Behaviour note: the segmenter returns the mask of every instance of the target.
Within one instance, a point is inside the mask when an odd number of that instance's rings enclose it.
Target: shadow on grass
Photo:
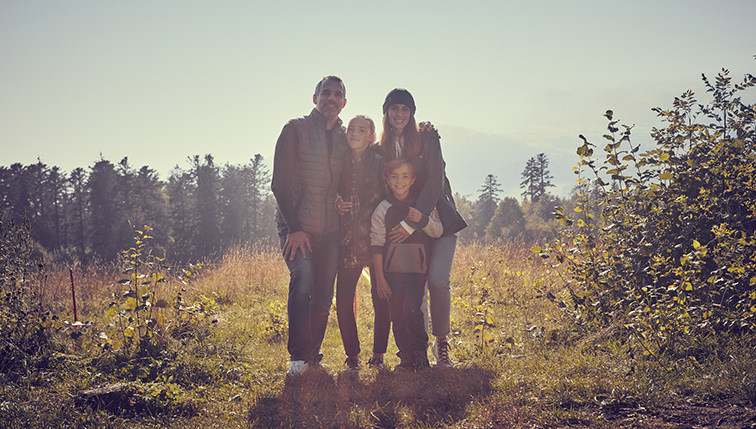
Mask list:
[[[379,427],[432,426],[440,424],[449,424],[466,418],[466,408],[471,402],[485,398],[489,393],[494,372],[473,366],[465,368],[433,368],[417,373],[403,373],[363,370],[362,374],[339,373],[335,378],[323,370],[315,370],[296,378],[288,379],[279,396],[258,397],[251,406],[249,413],[249,422],[256,427]]]

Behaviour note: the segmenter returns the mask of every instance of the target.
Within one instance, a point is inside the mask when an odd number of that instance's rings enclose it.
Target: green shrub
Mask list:
[[[0,374],[7,380],[14,381],[17,377],[28,375],[35,367],[45,364],[49,349],[49,331],[50,317],[33,298],[32,289],[38,276],[32,256],[33,246],[28,219],[15,220],[11,219],[4,221],[4,211],[0,208]]]
[[[579,200],[572,218],[559,209],[556,217],[569,226],[558,239],[544,249],[534,248],[548,263],[562,272],[568,284],[569,296],[555,298],[583,326],[621,323],[650,352],[656,351],[686,353],[696,347],[695,342],[719,333],[753,333],[756,329],[756,178],[755,105],[743,103],[740,94],[756,84],[756,78],[748,73],[741,84],[733,84],[728,71],[723,70],[713,83],[702,77],[713,100],[705,105],[698,104],[691,90],[676,98],[670,110],[654,109],[667,126],[651,131],[657,147],[643,153],[631,140],[631,127],[619,124],[610,110],[605,115],[609,121],[603,164],[594,158],[595,145],[582,136],[583,143],[578,149]],[[592,172],[591,179],[583,175]]]

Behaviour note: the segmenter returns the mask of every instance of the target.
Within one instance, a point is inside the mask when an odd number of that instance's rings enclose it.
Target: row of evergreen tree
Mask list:
[[[134,170],[126,157],[116,164],[102,158],[87,170],[78,167],[67,175],[57,167],[50,167],[40,161],[30,165],[14,164],[9,167],[0,166],[0,205],[7,218],[29,218],[33,236],[40,249],[64,260],[77,260],[85,264],[93,260],[112,261],[120,251],[133,245],[134,229],[147,225],[153,228],[154,243],[171,261],[184,262],[212,258],[232,246],[274,245],[277,240],[274,221],[275,201],[270,192],[270,173],[259,153],[246,164],[217,166],[211,155],[189,157],[188,168],[174,167],[167,181],[161,181],[155,171],[146,166]],[[461,233],[461,241],[531,241],[556,235],[557,228],[552,213],[564,201],[546,192],[552,186],[546,155],[541,154],[529,160],[522,174],[523,202],[511,197],[499,199],[500,187],[495,176],[488,175],[475,202],[456,194],[458,208],[471,226]]]
[[[270,174],[259,153],[248,164],[218,166],[211,155],[189,157],[189,168],[175,167],[166,182],[161,181],[155,171],[145,165],[136,171],[124,157],[117,165],[103,158],[87,170],[78,167],[67,175],[57,167],[50,167],[40,161],[31,165],[14,164],[9,167],[0,167],[0,202],[5,218],[28,219],[32,230],[32,237],[42,250],[55,254],[57,258],[78,260],[85,264],[92,260],[109,261],[114,259],[120,250],[133,246],[134,229],[147,225],[153,228],[154,244],[172,260],[187,261],[210,257],[233,245],[271,244],[275,239],[274,210],[275,204],[269,191]]]

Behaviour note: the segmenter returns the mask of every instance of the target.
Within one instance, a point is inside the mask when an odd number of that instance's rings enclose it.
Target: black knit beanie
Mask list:
[[[401,104],[405,105],[410,108],[411,114],[414,115],[416,110],[415,102],[412,96],[408,90],[401,88],[395,88],[388,93],[384,102],[383,107],[383,113],[386,114],[390,106],[394,104]]]

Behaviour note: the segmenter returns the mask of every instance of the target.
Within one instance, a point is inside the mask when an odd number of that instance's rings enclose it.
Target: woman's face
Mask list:
[[[411,116],[411,111],[409,107],[403,104],[392,104],[388,109],[388,115],[389,121],[396,135],[401,135],[409,120]]]

